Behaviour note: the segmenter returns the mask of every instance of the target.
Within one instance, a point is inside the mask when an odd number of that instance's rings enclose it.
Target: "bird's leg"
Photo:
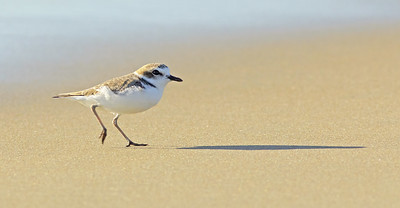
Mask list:
[[[99,139],[100,137],[103,145],[104,143],[104,141],[107,135],[107,130],[101,120],[96,111],[96,108],[99,106],[95,105],[92,105],[91,108],[92,111],[96,117],[100,124],[103,129],[99,137]]]
[[[117,121],[120,115],[118,114],[117,113],[113,120],[113,123],[114,125],[120,132],[128,142],[127,146],[125,147],[129,147],[130,145],[139,146],[147,146],[147,144],[140,144],[132,142],[125,134],[122,130],[118,125]]]

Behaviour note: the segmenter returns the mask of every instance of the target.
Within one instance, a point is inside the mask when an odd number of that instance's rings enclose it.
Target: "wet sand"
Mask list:
[[[81,64],[81,68],[69,69],[72,74],[82,72],[83,76],[68,76],[66,72],[53,72],[53,78],[38,82],[1,85],[1,132],[0,207],[243,207],[400,207],[400,134],[398,128],[400,124],[400,56],[400,30],[386,29],[347,32],[343,31],[321,34],[312,34],[272,41],[261,38],[219,42],[178,44],[154,54],[154,61],[162,61],[170,66],[172,74],[183,78],[185,82],[169,84],[160,103],[155,108],[140,114],[122,116],[119,121],[121,127],[135,142],[148,143],[148,147],[124,148],[126,141],[111,124],[112,115],[105,112],[99,112],[110,133],[103,146],[97,137],[101,129],[90,110],[72,101],[50,99],[53,94],[86,88],[115,76],[122,75],[148,62],[151,53],[141,61],[139,56],[137,62],[121,61],[120,53],[113,63],[111,56],[106,60],[94,60],[92,65]]]

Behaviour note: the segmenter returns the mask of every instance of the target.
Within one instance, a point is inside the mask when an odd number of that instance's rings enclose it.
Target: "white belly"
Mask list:
[[[96,95],[87,96],[85,100],[80,100],[83,104],[87,105],[91,105],[95,104],[103,108],[108,111],[115,113],[122,114],[129,114],[141,112],[146,110],[154,106],[158,103],[162,96],[162,91],[156,88],[149,87],[143,90],[139,90],[134,88],[126,89],[128,90],[121,94],[116,94],[110,90],[106,87],[102,87]]]

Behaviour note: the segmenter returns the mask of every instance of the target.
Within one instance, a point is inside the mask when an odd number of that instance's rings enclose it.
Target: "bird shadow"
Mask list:
[[[185,147],[178,148],[176,149],[181,149],[202,150],[291,150],[310,149],[354,149],[365,148],[367,147],[359,146],[319,146],[297,145],[224,145],[222,146],[203,146]]]

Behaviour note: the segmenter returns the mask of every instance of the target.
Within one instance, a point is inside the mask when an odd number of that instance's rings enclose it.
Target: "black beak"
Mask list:
[[[170,75],[167,77],[167,78],[173,81],[181,82],[184,81],[180,78]]]

